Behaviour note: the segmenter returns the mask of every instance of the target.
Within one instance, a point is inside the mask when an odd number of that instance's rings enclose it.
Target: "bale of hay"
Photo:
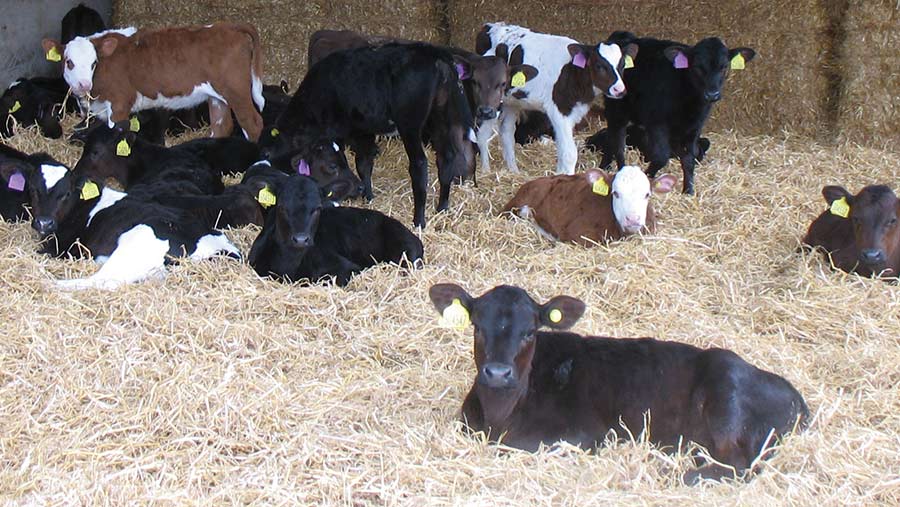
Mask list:
[[[812,0],[774,3],[770,1],[653,0],[641,2],[623,2],[612,0],[571,0],[563,2],[532,0],[517,2],[515,10],[502,3],[482,0],[449,0],[449,18],[452,44],[473,49],[475,36],[485,21],[504,21],[529,27],[533,30],[570,36],[584,43],[597,43],[616,30],[630,30],[638,35],[670,39],[692,44],[707,36],[720,36],[729,47],[748,46],[757,50],[757,57],[743,72],[732,72],[725,87],[725,99],[714,108],[707,128],[714,131],[734,129],[743,133],[776,134],[783,130],[819,137],[828,134],[829,85],[826,72],[829,37],[827,9],[823,2]]]
[[[356,0],[337,4],[321,0],[304,2],[289,0],[252,0],[240,2],[227,2],[212,0],[203,0],[192,2],[159,2],[151,0],[113,0],[113,24],[117,26],[133,25],[142,28],[204,24],[222,21],[246,22],[255,26],[260,34],[265,52],[265,82],[276,83],[285,78],[294,87],[306,72],[307,49],[309,36],[318,29],[348,29],[426,41],[444,42],[445,36],[442,28],[442,15],[437,0],[401,0],[389,2],[374,0]]]
[[[898,150],[900,143],[900,54],[900,3],[893,0],[880,0],[863,2],[849,2],[845,17],[844,39],[838,48],[841,77],[840,99],[838,117],[839,139]]]

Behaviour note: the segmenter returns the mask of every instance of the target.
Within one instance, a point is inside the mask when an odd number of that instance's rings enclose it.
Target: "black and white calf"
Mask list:
[[[77,257],[83,256],[86,250],[101,267],[96,273],[86,278],[58,282],[61,287],[71,289],[96,288],[115,288],[123,284],[137,282],[160,273],[172,257],[188,257],[197,261],[220,254],[240,258],[239,250],[224,236],[184,209],[167,206],[103,186],[102,182],[76,175],[61,165],[22,166],[29,186],[33,216],[32,226],[44,241],[38,252],[56,256],[71,255]]]
[[[628,45],[636,44],[640,50],[633,67],[625,72],[625,82],[630,92],[623,100],[605,100],[608,131],[607,144],[601,164],[605,169],[615,159],[619,168],[625,166],[626,131],[629,125],[640,126],[646,134],[644,155],[649,161],[648,175],[652,178],[665,166],[672,154],[680,159],[683,172],[683,193],[694,194],[694,168],[700,152],[699,141],[703,127],[715,102],[721,99],[723,86],[730,68],[740,69],[756,55],[753,49],[741,47],[729,50],[719,38],[705,38],[692,47],[675,41],[639,38],[629,32],[614,32],[609,40]]]
[[[30,197],[32,189],[28,181],[28,176],[35,168],[52,181],[60,169],[65,169],[60,163],[45,153],[39,153],[31,155],[26,154],[7,146],[0,144],[0,188],[0,219],[7,221],[18,221],[27,219],[29,215],[26,207],[30,202]]]
[[[509,66],[529,64],[539,71],[536,77],[519,85],[512,83],[514,87],[508,91],[499,119],[492,122],[484,122],[478,131],[477,138],[483,169],[489,169],[488,145],[498,120],[504,160],[511,171],[518,172],[515,156],[515,130],[520,113],[529,110],[541,111],[547,114],[553,129],[558,152],[557,173],[573,175],[578,154],[573,135],[574,126],[589,112],[591,102],[600,94],[617,100],[625,95],[627,87],[620,76],[628,59],[634,59],[638,47],[633,44],[600,43],[593,46],[581,44],[571,38],[534,32],[523,27],[501,23],[488,23],[476,37],[476,51],[483,55],[508,55]]]
[[[333,277],[338,285],[345,286],[353,275],[378,263],[389,262],[407,266],[413,265],[423,257],[422,242],[400,222],[377,211],[357,208],[328,206],[323,198],[327,191],[319,187],[312,178],[300,175],[279,175],[273,178],[255,177],[244,182],[256,189],[261,203],[266,202],[269,209],[263,228],[251,247],[248,260],[258,274],[293,281],[305,280],[316,282],[324,278]]]
[[[461,86],[453,56],[445,50],[425,44],[392,44],[371,48],[367,47],[332,53],[310,69],[276,126],[280,134],[266,151],[269,159],[292,150],[303,149],[319,139],[335,139],[348,145],[356,153],[356,167],[365,189],[365,197],[372,199],[371,174],[378,149],[375,140],[376,135],[398,131],[407,153],[414,200],[414,225],[425,227],[425,204],[428,182],[428,164],[423,145],[423,133],[428,133],[437,158],[440,193],[437,211],[448,208],[451,181],[466,175],[467,163],[466,152],[472,154],[471,141],[474,137],[472,115]]]

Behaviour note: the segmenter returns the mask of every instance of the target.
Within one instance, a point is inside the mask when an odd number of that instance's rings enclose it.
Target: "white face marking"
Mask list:
[[[640,231],[646,224],[647,207],[650,195],[650,182],[642,169],[636,166],[625,166],[616,173],[612,186],[612,203],[614,215],[621,229],[627,234],[632,234]]]
[[[63,76],[76,96],[83,96],[90,92],[93,84],[92,80],[94,72],[94,67],[98,59],[98,55],[94,46],[90,39],[83,37],[77,37],[65,45],[64,55]],[[69,68],[69,61],[72,65],[72,69]]]
[[[68,173],[68,169],[66,167],[62,166],[46,164],[42,164],[40,167],[45,184],[45,188],[48,190],[52,189],[54,185]]]
[[[234,255],[241,256],[236,246],[232,243],[222,234],[209,234],[203,236],[198,240],[194,252],[189,256],[193,260],[201,260],[206,259],[218,254],[227,253]]]
[[[334,142],[333,141],[332,145],[335,152],[339,152],[340,151],[338,145]]]
[[[616,44],[608,44],[601,43],[598,47],[598,52],[602,58],[606,60],[611,66],[616,77],[615,81],[605,93],[612,98],[616,98],[625,92],[625,85],[618,71],[618,66],[623,56],[620,47]]]
[[[101,193],[100,199],[98,201],[89,213],[89,216],[86,224],[89,225],[96,214],[105,209],[108,208],[116,203],[127,195],[126,193],[114,190],[105,186]]]

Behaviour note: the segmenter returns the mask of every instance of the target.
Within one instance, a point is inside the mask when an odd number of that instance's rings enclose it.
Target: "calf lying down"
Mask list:
[[[551,239],[573,242],[586,246],[619,239],[645,230],[655,232],[656,218],[650,199],[651,193],[665,193],[672,189],[676,181],[673,175],[659,176],[651,182],[638,166],[626,166],[613,175],[600,171],[591,171],[575,175],[560,175],[538,178],[524,184],[504,207],[502,212],[515,212],[520,217],[533,220],[541,233]]]
[[[354,274],[381,262],[396,263],[405,266],[413,265],[423,257],[423,247],[421,241],[399,221],[373,210],[343,207],[325,207],[323,192],[312,178],[300,174],[275,178],[269,181],[255,180],[259,190],[260,202],[269,206],[262,230],[252,246],[247,260],[260,276],[272,276],[288,281],[306,280],[316,282],[327,277],[333,277],[339,286],[346,285]]]
[[[842,186],[825,186],[822,193],[829,207],[812,222],[803,241],[804,246],[821,248],[837,268],[847,272],[868,276],[897,278],[900,274],[900,229],[897,225],[897,219],[900,212],[900,201],[891,189],[884,185],[865,186],[856,196],[851,194]]]
[[[626,429],[636,435],[644,428],[651,441],[669,451],[685,448],[690,441],[703,446],[714,460],[686,474],[685,479],[734,477],[748,471],[756,458],[764,456],[778,439],[807,423],[809,412],[801,394],[785,378],[754,367],[730,351],[718,348],[702,349],[690,345],[647,338],[633,339],[587,337],[572,333],[539,331],[542,326],[558,330],[570,328],[583,314],[585,303],[567,296],[556,296],[543,305],[535,302],[522,288],[501,285],[476,298],[455,284],[437,284],[430,289],[430,298],[446,323],[461,328],[474,324],[476,378],[462,406],[462,420],[472,430],[487,433],[492,440],[530,451],[563,440],[586,448],[601,445],[612,430]]]
[[[172,258],[183,257],[199,260],[220,254],[240,258],[239,251],[227,238],[186,210],[165,206],[151,199],[156,192],[147,185],[138,187],[128,194],[103,187],[102,183],[76,174],[60,164],[43,164],[37,167],[23,163],[18,169],[26,178],[31,191],[32,227],[37,230],[44,241],[38,252],[56,256],[69,255],[81,258],[87,251],[101,267],[98,272],[88,278],[60,281],[59,286],[69,289],[100,288],[111,289],[127,283],[138,282],[162,271]]]

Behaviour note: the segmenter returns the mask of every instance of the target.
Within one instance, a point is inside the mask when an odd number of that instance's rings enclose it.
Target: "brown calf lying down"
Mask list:
[[[645,230],[655,233],[656,219],[650,200],[651,193],[665,193],[672,189],[676,181],[673,175],[662,175],[650,181],[638,166],[625,166],[614,175],[599,170],[573,175],[560,175],[538,178],[523,185],[506,205],[501,212],[513,211],[523,218],[533,219],[542,232],[554,239],[574,242],[586,246],[618,239]]]
[[[559,295],[541,306],[522,289],[511,286],[499,286],[476,298],[455,284],[437,284],[430,289],[430,297],[446,324],[461,328],[474,324],[474,356],[477,369],[476,379],[463,404],[462,419],[473,431],[485,432],[494,441],[525,450],[536,450],[542,444],[551,445],[561,440],[589,448],[602,444],[611,429],[625,435],[622,424],[636,436],[646,425],[650,441],[670,451],[694,442],[706,448],[710,456],[726,466],[709,463],[687,473],[685,479],[734,477],[749,470],[754,460],[784,435],[805,424],[810,414],[803,398],[786,379],[753,366],[730,351],[716,348],[702,349],[686,344],[649,339],[622,339],[583,336],[573,333],[537,331],[542,327],[567,330],[583,313],[586,305],[578,299]]]
[[[130,113],[155,107],[161,107],[174,110],[193,107],[208,99],[213,136],[220,137],[230,135],[233,126],[231,114],[233,110],[247,138],[256,142],[262,129],[262,120],[258,111],[265,107],[262,92],[262,53],[258,33],[252,25],[221,23],[204,26],[140,30],[130,36],[114,31],[102,32],[89,37],[77,37],[64,46],[54,40],[44,39],[42,43],[48,59],[63,61],[63,76],[76,96],[91,98],[91,110],[109,122],[109,126],[128,120]]]
[[[895,278],[900,274],[900,229],[897,225],[897,218],[900,211],[900,202],[892,190],[883,184],[864,187],[855,197],[841,186],[825,186],[822,193],[829,207],[812,222],[802,244],[811,247],[821,247],[830,256],[834,266],[844,271],[858,273],[864,276],[883,276]]]

